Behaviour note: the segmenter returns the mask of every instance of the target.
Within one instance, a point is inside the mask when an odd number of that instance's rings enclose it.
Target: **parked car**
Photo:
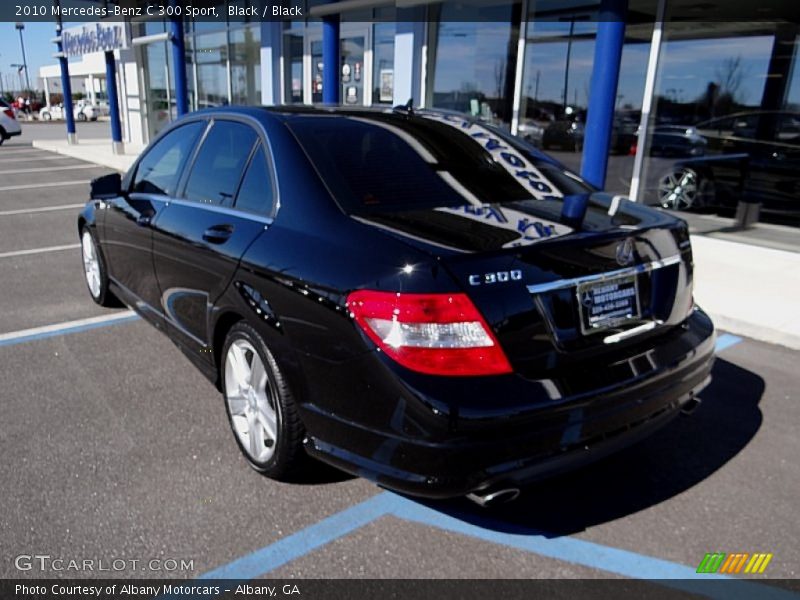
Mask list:
[[[579,152],[582,152],[585,132],[585,128],[583,122],[570,118],[562,118],[551,123],[544,129],[541,140],[541,146],[544,150],[557,149]]]
[[[3,100],[0,100],[0,145],[12,137],[19,136],[22,132],[21,125],[16,117],[15,111],[8,103]]]
[[[677,157],[691,157],[702,156],[706,153],[707,141],[695,127],[679,125],[660,125],[653,128],[650,147],[650,156]]]
[[[192,113],[165,128],[123,177],[115,173],[95,180],[77,224],[87,286],[95,303],[112,306],[118,298],[164,332],[221,391],[234,437],[249,465],[272,478],[290,476],[307,454],[396,490],[427,497],[470,496],[482,504],[515,496],[521,483],[596,459],[644,437],[696,405],[696,395],[709,380],[714,354],[714,325],[692,301],[692,252],[686,223],[663,212],[603,194],[527,144],[480,121],[441,111],[385,110],[297,107],[228,107]],[[561,217],[564,197],[589,203],[583,219]]]
[[[73,104],[73,114],[75,119],[81,121],[96,121],[102,110],[84,101],[79,101]],[[39,119],[47,121],[55,119],[58,120],[64,119],[64,113],[63,104],[51,105],[46,106],[39,111]]]
[[[800,215],[800,112],[746,112],[719,118],[699,124],[694,128],[707,142],[706,156],[678,161],[659,179],[658,202],[666,208],[686,210],[710,207],[728,209],[735,208],[740,200],[761,203],[763,213],[795,221]]]
[[[74,106],[74,114],[76,119],[80,121],[97,121],[99,114],[99,110],[89,102],[85,101],[78,101]]]
[[[541,147],[546,150],[555,148],[577,152],[582,152],[585,134],[585,127],[584,123],[585,113],[581,112],[555,121],[545,128],[541,138]],[[636,143],[637,122],[615,116],[613,123],[609,148],[609,152],[613,154],[629,154]]]

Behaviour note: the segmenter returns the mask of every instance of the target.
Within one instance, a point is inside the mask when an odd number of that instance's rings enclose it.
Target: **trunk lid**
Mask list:
[[[580,224],[561,220],[561,201],[531,200],[493,205],[363,214],[353,217],[436,257],[469,296],[488,321],[517,372],[534,378],[567,367],[592,355],[620,352],[629,356],[632,347],[683,322],[692,307],[692,255],[686,223],[674,217],[608,194],[596,193],[589,196],[587,212]]]

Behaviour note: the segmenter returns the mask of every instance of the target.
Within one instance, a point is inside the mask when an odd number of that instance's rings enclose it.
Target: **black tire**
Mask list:
[[[6,132],[1,126],[0,128],[0,146],[3,144],[6,139]]]
[[[252,468],[266,476],[278,480],[289,479],[300,471],[307,464],[308,456],[303,447],[305,429],[298,415],[292,393],[272,354],[260,334],[246,322],[240,321],[231,328],[226,337],[220,360],[221,387],[225,403],[225,408],[234,438],[242,454]],[[228,356],[232,346],[241,339],[256,351],[266,372],[266,396],[275,413],[277,440],[265,440],[265,444],[272,449],[271,455],[264,461],[255,460],[245,447],[235,426],[231,409],[231,401],[228,395]]]
[[[88,226],[84,226],[81,231],[81,246],[82,260],[84,267],[85,281],[88,290],[93,301],[99,305],[105,307],[120,307],[122,304],[109,289],[109,282],[108,273],[103,254],[98,244],[94,231]],[[88,270],[85,253],[84,240],[87,235],[89,236],[97,262],[98,270],[99,287],[94,292],[90,283]]]
[[[78,121],[82,121],[83,122],[87,121],[87,118],[85,114],[81,112],[82,113],[78,113],[77,118]]]

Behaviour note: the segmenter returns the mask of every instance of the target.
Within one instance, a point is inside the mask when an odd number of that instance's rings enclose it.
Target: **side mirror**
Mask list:
[[[120,173],[113,173],[92,180],[90,186],[90,199],[108,199],[119,196],[122,192],[121,177]]]

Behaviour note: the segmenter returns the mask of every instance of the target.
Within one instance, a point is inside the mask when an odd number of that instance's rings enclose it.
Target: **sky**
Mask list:
[[[56,50],[56,46],[49,41],[55,36],[55,27],[53,23],[25,23],[23,35],[31,85],[35,87],[39,67],[56,62],[51,56]],[[19,36],[14,23],[0,22],[0,74],[3,78],[4,90],[9,78],[13,78],[15,90],[19,85],[16,68],[12,68],[10,64],[23,64]]]

